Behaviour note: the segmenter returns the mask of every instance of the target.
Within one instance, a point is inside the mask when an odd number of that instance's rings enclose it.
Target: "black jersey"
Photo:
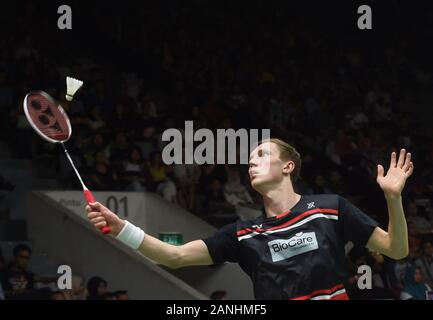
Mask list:
[[[302,195],[300,200],[292,209],[270,218],[260,217],[250,221],[240,221],[227,225],[219,230],[211,237],[203,239],[215,264],[226,262],[237,262],[252,280],[254,288],[254,295],[256,299],[348,299],[344,286],[344,282],[349,276],[344,246],[349,241],[364,247],[378,223],[372,219],[348,201],[340,196],[331,194],[323,195]]]

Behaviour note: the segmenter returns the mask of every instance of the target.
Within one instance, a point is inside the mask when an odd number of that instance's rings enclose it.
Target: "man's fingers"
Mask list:
[[[397,166],[398,168],[402,168],[404,163],[406,154],[406,150],[405,149],[401,149],[400,152],[398,161]]]
[[[99,202],[95,202],[93,203],[88,203],[89,206],[93,209],[97,211],[101,211],[102,207],[102,206]]]
[[[396,167],[396,153],[394,152],[392,152],[391,157],[390,164],[390,168],[392,168]]]
[[[91,212],[89,212],[87,216],[88,216],[89,219],[93,219],[98,217],[102,217],[102,213],[101,212],[93,211]]]
[[[384,176],[384,167],[382,165],[378,164],[377,167],[377,177],[380,178]]]
[[[412,175],[414,168],[414,166],[412,162],[410,162],[408,170],[406,172],[406,176],[409,177]]]
[[[99,229],[107,225],[108,224],[104,221],[99,223],[98,223],[94,225],[95,227]]]
[[[405,159],[404,163],[402,167],[402,169],[405,171],[403,172],[407,172],[407,171],[409,168],[411,161],[411,153],[407,153]]]
[[[106,221],[104,217],[97,217],[95,218],[94,218],[90,220],[92,224],[94,224],[96,227],[96,224],[103,222],[107,222]]]

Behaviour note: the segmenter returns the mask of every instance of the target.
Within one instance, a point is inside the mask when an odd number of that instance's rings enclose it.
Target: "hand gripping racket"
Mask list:
[[[45,140],[52,143],[60,143],[64,151],[66,156],[75,172],[82,186],[85,199],[89,203],[95,202],[95,199],[91,191],[86,187],[67,150],[64,144],[71,136],[72,130],[68,116],[61,106],[49,95],[45,92],[41,91],[32,91],[25,96],[23,104],[25,114],[29,122],[35,131]],[[102,233],[106,234],[110,233],[110,228],[106,226],[100,229]]]

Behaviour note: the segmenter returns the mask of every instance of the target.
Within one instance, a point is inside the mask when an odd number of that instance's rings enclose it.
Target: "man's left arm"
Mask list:
[[[387,203],[389,219],[387,232],[379,227],[375,228],[367,243],[367,247],[372,250],[377,251],[391,258],[399,260],[404,258],[409,254],[408,241],[408,236],[407,225],[404,213],[401,194],[405,184],[406,180],[410,177],[413,172],[414,166],[411,160],[411,154],[402,149],[397,162],[397,154],[394,151],[391,155],[390,167],[385,176],[383,166],[378,164],[378,169],[377,182],[383,191]]]

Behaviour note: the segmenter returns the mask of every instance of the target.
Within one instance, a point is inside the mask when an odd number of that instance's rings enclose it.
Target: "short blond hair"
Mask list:
[[[291,179],[294,184],[300,176],[301,164],[302,163],[300,154],[293,146],[286,142],[280,139],[276,138],[263,139],[265,140],[260,141],[259,145],[268,142],[274,143],[278,148],[280,152],[280,159],[283,161],[294,161],[295,167],[291,174]]]

